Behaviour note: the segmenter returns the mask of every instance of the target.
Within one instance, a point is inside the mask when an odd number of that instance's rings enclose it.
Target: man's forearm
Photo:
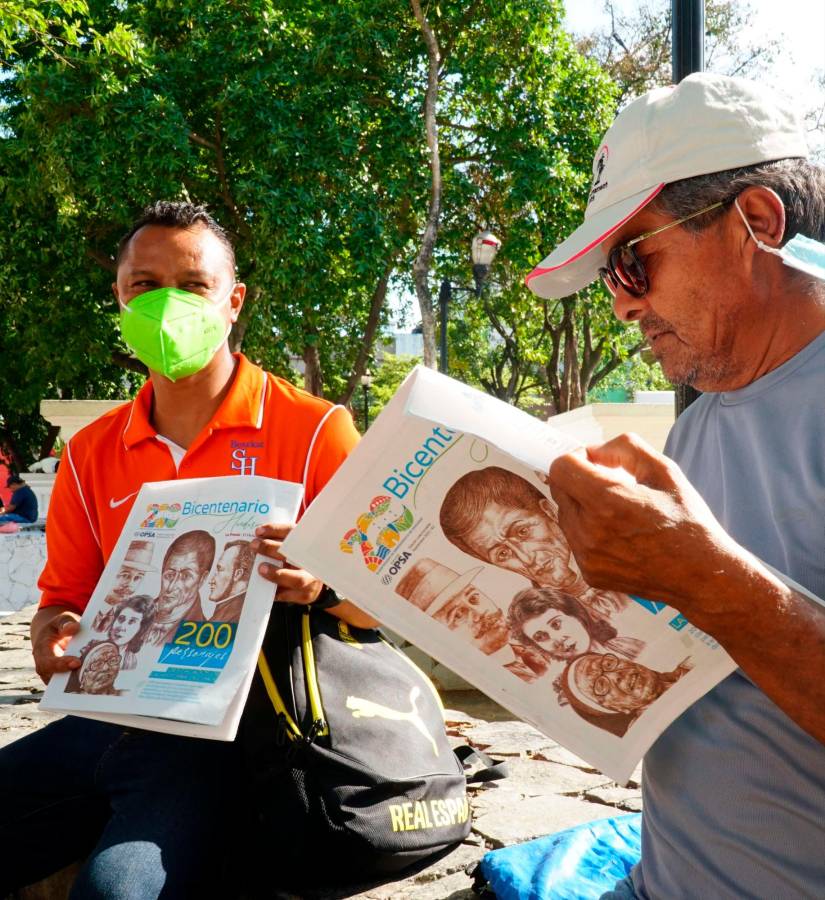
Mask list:
[[[378,628],[379,622],[349,601],[343,601],[334,607],[330,607],[327,611],[348,624],[361,628]]]
[[[778,705],[794,722],[819,741],[825,744],[825,608],[788,587],[749,554],[744,552],[727,559],[722,567],[715,566],[717,574],[703,581],[702,595],[697,594],[675,604],[690,621],[716,639],[760,689]]]

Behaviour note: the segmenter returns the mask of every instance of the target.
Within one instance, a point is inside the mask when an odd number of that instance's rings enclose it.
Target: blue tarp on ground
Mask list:
[[[481,872],[498,900],[596,900],[628,874],[641,856],[641,814],[630,814],[613,818],[598,820],[528,842],[487,853],[481,860]]]

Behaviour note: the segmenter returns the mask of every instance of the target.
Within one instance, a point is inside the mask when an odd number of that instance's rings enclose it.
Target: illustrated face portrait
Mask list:
[[[123,646],[127,644],[136,636],[140,629],[143,621],[143,615],[135,609],[129,607],[125,607],[119,611],[109,630],[109,636],[111,640],[119,646]]]
[[[136,594],[145,574],[142,570],[136,569],[124,564],[119,569],[115,578],[115,583],[110,593],[120,600],[124,600]]]
[[[235,587],[236,581],[235,575],[238,558],[242,548],[238,545],[224,550],[217,563],[213,574],[209,582],[210,592],[209,597],[210,601],[218,602],[238,592]]]
[[[432,616],[435,620],[445,625],[453,631],[462,632],[483,652],[488,655],[495,652],[508,642],[509,632],[502,613],[488,596],[470,584],[458,593]]]
[[[542,500],[532,509],[507,506],[492,501],[488,504],[473,529],[465,535],[465,541],[478,557],[499,567],[524,576],[536,585],[552,587],[563,590],[570,587],[579,578],[568,563],[570,552],[561,538],[548,501]]]
[[[668,685],[662,681],[659,673],[640,664],[622,659],[612,654],[587,654],[572,664],[570,675],[579,691],[597,706],[618,713],[635,713],[644,709],[662,694]]]
[[[180,554],[172,553],[164,564],[161,577],[161,590],[158,602],[158,616],[163,621],[168,621],[171,616],[178,612],[182,615],[186,608],[194,603],[206,574],[199,566],[197,552]]]
[[[524,635],[554,658],[568,660],[585,653],[590,649],[591,638],[582,622],[577,618],[551,607],[539,615],[524,622],[522,628]]]
[[[107,693],[112,687],[119,672],[120,664],[120,658],[117,648],[112,644],[106,643],[92,649],[83,664],[79,678],[79,684],[82,692],[92,694],[100,694]]]

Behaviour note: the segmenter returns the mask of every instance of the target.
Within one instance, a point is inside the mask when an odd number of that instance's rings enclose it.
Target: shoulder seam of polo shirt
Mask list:
[[[49,510],[47,530],[47,562],[39,582],[42,593],[41,606],[60,605],[83,611],[119,536],[139,490],[144,482],[227,475],[262,475],[303,484],[308,506],[359,439],[348,411],[308,393],[250,363],[244,356],[238,355],[239,365],[229,392],[212,419],[192,443],[177,467],[167,443],[158,437],[150,419],[152,387],[148,381],[132,402],[115,408],[81,430],[66,445],[67,466],[59,467]]]

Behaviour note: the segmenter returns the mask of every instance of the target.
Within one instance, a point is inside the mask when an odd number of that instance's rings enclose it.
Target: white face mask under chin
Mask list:
[[[751,237],[759,248],[764,251],[780,257],[784,264],[817,279],[825,280],[825,244],[800,234],[796,235],[781,248],[770,247],[755,236],[751,227],[736,199],[734,203]]]

